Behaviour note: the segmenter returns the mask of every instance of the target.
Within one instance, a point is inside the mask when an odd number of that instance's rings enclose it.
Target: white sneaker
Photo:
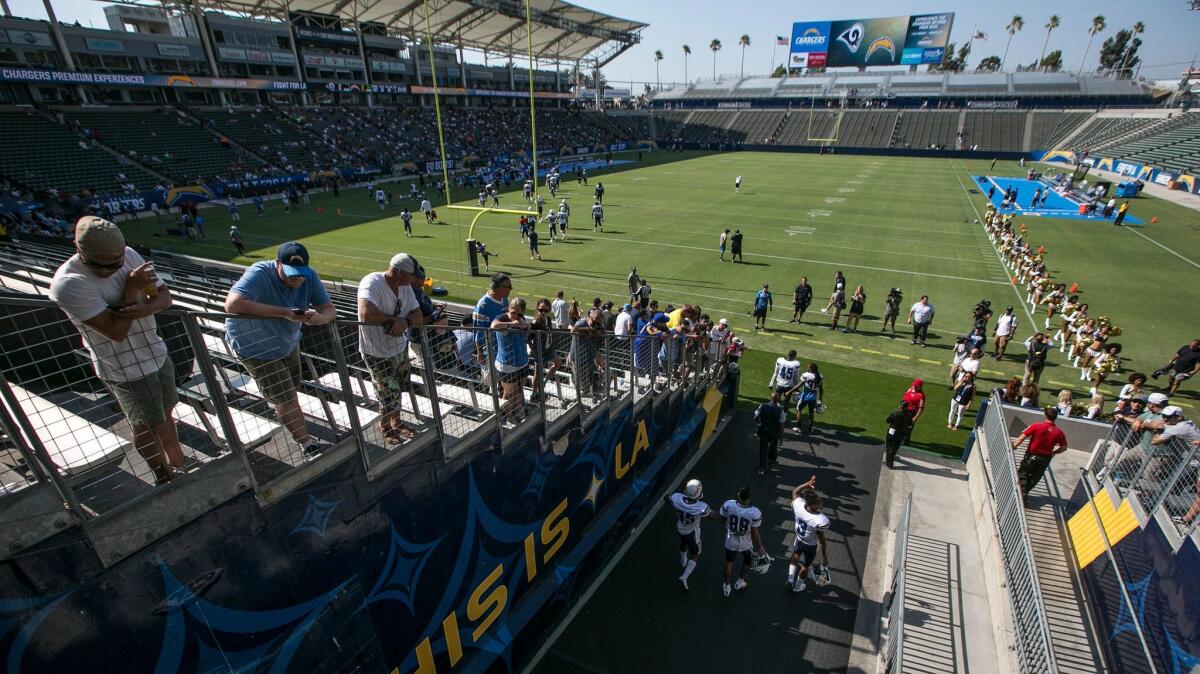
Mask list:
[[[731,586],[728,584],[723,584],[722,589],[723,594],[725,597],[729,597],[731,593]]]
[[[678,579],[680,583],[683,590],[687,591],[690,589],[686,578],[681,576]]]
[[[821,309],[821,313],[827,313],[828,310],[826,309]]]
[[[797,581],[792,587],[792,593],[798,593],[803,592],[806,588],[806,584],[801,580],[797,580]]]
[[[747,581],[739,578],[733,586],[734,589],[740,591],[746,589],[748,585]]]

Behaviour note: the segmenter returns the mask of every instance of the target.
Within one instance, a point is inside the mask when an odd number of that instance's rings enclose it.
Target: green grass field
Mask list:
[[[530,261],[513,215],[485,214],[474,232],[496,254],[491,268],[512,274],[516,296],[551,296],[560,289],[586,303],[596,296],[621,301],[630,265],[649,280],[660,303],[696,302],[715,318],[726,317],[757,354],[747,361],[744,396],[764,393],[773,357],[791,348],[830,367],[828,422],[873,432],[913,375],[938,384],[947,380],[950,345],[969,328],[971,307],[986,297],[998,311],[1013,303],[1020,319],[1019,341],[1031,334],[1034,324],[980,225],[974,223],[986,202],[972,187],[972,174],[1015,175],[1022,172],[1014,162],[1001,163],[989,173],[989,161],[771,153],[686,154],[655,152],[638,162],[591,175],[605,183],[606,232],[593,234],[589,216],[592,188],[563,183],[573,214],[569,241],[547,245],[541,228],[543,261]],[[1094,314],[1106,314],[1122,326],[1125,370],[1151,371],[1200,331],[1200,213],[1148,196],[1136,199],[1131,212],[1146,221],[1156,215],[1160,222],[1135,229],[1081,221],[1026,218],[1030,243],[1047,247],[1046,259],[1056,279],[1078,283]],[[415,238],[404,239],[398,215],[403,198],[381,213],[363,188],[322,196],[288,215],[277,201],[268,202],[268,216],[255,219],[253,206],[243,206],[241,228],[251,256],[239,259],[227,238],[230,219],[224,206],[205,210],[209,241],[193,244],[154,235],[163,228],[151,220],[123,225],[131,240],[159,248],[245,264],[273,256],[276,244],[294,238],[309,246],[315,267],[325,279],[359,279],[365,272],[382,269],[394,252],[412,252],[453,299],[475,302],[487,280],[467,275],[464,242],[473,213],[439,209],[443,224],[428,226],[414,218]],[[907,304],[928,293],[937,312],[926,350],[911,346],[906,332],[895,338],[878,332],[886,290],[901,287]],[[843,270],[850,290],[863,284],[869,299],[859,334],[832,333],[822,313],[836,270]],[[1042,382],[1048,391],[1066,387],[1085,397],[1087,387],[1056,351]],[[749,312],[755,292],[765,281],[777,299],[766,333],[752,334]],[[1023,349],[1015,339],[1008,360],[983,362],[984,389],[1020,372]],[[723,228],[740,228],[745,236],[745,264],[720,263],[715,246]],[[801,325],[789,324],[792,288],[805,274],[815,289],[814,305]],[[862,387],[886,391],[881,408],[849,412],[865,405]],[[930,438],[930,446],[953,449],[963,438],[942,429]],[[929,430],[943,426],[945,396],[934,395]],[[501,207],[524,208],[519,191],[502,195]],[[1181,402],[1195,412],[1199,398],[1192,389]],[[734,175],[744,176],[742,195],[735,195],[732,184]],[[1123,376],[1111,378],[1104,388],[1115,394]],[[474,205],[474,197],[463,193],[460,204]],[[396,196],[407,192],[407,183],[392,188]]]

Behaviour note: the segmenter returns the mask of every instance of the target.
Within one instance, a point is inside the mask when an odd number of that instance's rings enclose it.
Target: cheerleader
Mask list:
[[[1095,359],[1092,369],[1092,385],[1090,392],[1095,395],[1106,376],[1118,372],[1120,368],[1120,361],[1119,354],[1122,347],[1118,344],[1109,344],[1105,352]]]
[[[1050,322],[1059,306],[1063,303],[1065,294],[1066,284],[1061,284],[1054,285],[1050,292],[1043,297],[1042,302],[1046,305],[1047,311],[1045,322],[1045,329],[1050,330]]]
[[[1082,325],[1087,315],[1088,305],[1084,303],[1077,303],[1077,296],[1071,296],[1064,308],[1062,314],[1062,325],[1055,337],[1060,345],[1060,352],[1066,352],[1076,325]]]
[[[1086,380],[1087,376],[1087,371],[1093,364],[1096,359],[1101,356],[1104,351],[1104,345],[1108,338],[1109,329],[1107,325],[1100,325],[1096,330],[1092,340],[1082,355],[1081,372],[1081,380]]]
[[[1074,338],[1068,356],[1074,367],[1079,367],[1080,361],[1085,351],[1092,342],[1097,333],[1096,322],[1094,319],[1087,318],[1081,324],[1073,326]],[[1086,377],[1081,377],[1081,379],[1086,379]]]
[[[1066,417],[1070,416],[1072,409],[1072,392],[1067,389],[1061,389],[1058,395],[1057,402],[1055,406],[1060,417]]]

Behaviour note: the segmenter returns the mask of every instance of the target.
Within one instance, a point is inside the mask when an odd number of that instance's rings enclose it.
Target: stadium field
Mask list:
[[[714,318],[727,317],[753,350],[773,356],[794,347],[803,358],[905,378],[920,376],[944,387],[953,339],[970,328],[972,306],[987,298],[998,313],[1012,303],[1022,324],[1004,362],[984,359],[982,391],[1022,371],[1023,340],[1044,322],[1044,309],[1032,316],[978,222],[986,203],[973,177],[1023,175],[1016,162],[973,161],[872,156],[765,153],[657,153],[611,172],[591,172],[589,187],[580,187],[565,173],[561,193],[573,210],[568,241],[549,243],[541,225],[543,261],[531,261],[513,215],[484,214],[474,232],[494,254],[491,270],[512,273],[516,296],[551,297],[559,288],[586,305],[596,296],[621,302],[630,265],[649,281],[660,303],[698,302]],[[1123,373],[1110,377],[1103,388],[1113,395],[1129,370],[1152,371],[1200,330],[1200,213],[1144,195],[1133,201],[1130,212],[1147,225],[1122,229],[1105,222],[1017,216],[1029,228],[1028,242],[1046,247],[1046,259],[1056,280],[1077,284],[1093,315],[1107,315],[1123,328]],[[442,224],[425,225],[417,212],[413,239],[404,239],[398,213],[407,204],[407,182],[391,187],[398,199],[382,213],[363,187],[313,196],[312,203],[288,215],[277,200],[267,202],[267,216],[256,219],[252,204],[241,205],[241,228],[250,256],[239,259],[227,237],[230,218],[224,205],[204,210],[209,240],[193,244],[164,236],[153,218],[123,225],[132,240],[158,248],[245,264],[273,257],[276,244],[294,238],[309,245],[315,267],[326,279],[357,281],[365,272],[382,269],[394,251],[412,252],[453,299],[475,302],[487,280],[467,274],[464,242],[473,213],[439,208]],[[904,309],[926,293],[937,310],[926,350],[911,345],[901,316],[896,337],[879,331],[885,295],[892,286],[904,290]],[[858,335],[831,331],[823,308],[837,270],[845,273],[848,293],[861,283],[869,298]],[[1045,403],[1064,386],[1086,400],[1086,385],[1056,350],[1043,379]],[[765,333],[754,334],[749,313],[756,290],[769,282],[776,302]],[[745,263],[719,262],[716,243],[723,228],[742,230]],[[805,274],[814,288],[814,302],[801,325],[790,323],[792,289]],[[605,232],[592,233],[590,212],[596,180],[605,183]],[[744,393],[761,395],[768,375],[749,367]],[[502,194],[501,208],[525,208],[518,190]],[[1181,402],[1196,411],[1198,395],[1185,385]],[[734,194],[733,178],[743,176],[742,194]],[[462,205],[475,205],[473,193],[459,195]],[[541,187],[548,205],[559,203]]]

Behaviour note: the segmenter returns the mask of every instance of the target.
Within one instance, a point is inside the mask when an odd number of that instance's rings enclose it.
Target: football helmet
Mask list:
[[[702,483],[697,478],[687,481],[684,492],[687,497],[691,499],[700,499],[703,495]]]
[[[766,574],[770,567],[773,559],[768,553],[763,555],[755,555],[752,560],[751,566],[751,570],[759,574]]]
[[[818,586],[825,586],[831,584],[831,579],[827,567],[819,563],[815,563],[809,567],[808,577],[810,581]]]

